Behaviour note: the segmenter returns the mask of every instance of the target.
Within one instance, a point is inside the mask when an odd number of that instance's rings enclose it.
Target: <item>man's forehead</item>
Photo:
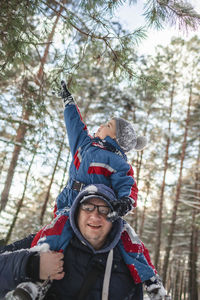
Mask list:
[[[108,206],[108,204],[103,200],[94,196],[94,197],[91,198],[87,200],[87,203],[99,204],[100,205]]]

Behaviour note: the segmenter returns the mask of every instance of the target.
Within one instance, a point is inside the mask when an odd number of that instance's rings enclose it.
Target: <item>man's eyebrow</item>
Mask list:
[[[109,206],[105,204],[107,203],[103,204],[100,204],[100,205],[92,203],[93,202],[87,202],[85,203],[92,204],[98,206],[109,207]]]

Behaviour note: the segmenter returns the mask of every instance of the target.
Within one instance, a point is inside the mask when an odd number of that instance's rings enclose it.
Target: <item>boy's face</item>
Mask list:
[[[117,138],[116,137],[116,121],[113,119],[108,122],[109,123],[103,124],[101,125],[98,130],[95,134],[95,137],[99,137],[101,139],[105,139],[106,136],[108,136],[112,138],[113,139]]]

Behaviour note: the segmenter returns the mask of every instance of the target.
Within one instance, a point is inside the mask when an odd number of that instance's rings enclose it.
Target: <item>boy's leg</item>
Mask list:
[[[132,227],[126,222],[124,224],[124,229],[122,233],[121,238],[120,249],[121,247],[123,257],[129,268],[133,278],[136,283],[144,282],[146,290],[151,300],[163,299],[166,294],[166,290],[164,288],[161,280],[157,273],[156,269],[152,263],[150,258],[148,249],[144,245],[139,238]],[[130,260],[132,262],[130,265]]]

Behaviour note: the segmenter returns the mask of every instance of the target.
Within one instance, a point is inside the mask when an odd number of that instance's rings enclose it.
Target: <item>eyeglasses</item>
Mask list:
[[[111,211],[110,207],[102,205],[95,205],[91,203],[87,203],[87,202],[85,203],[81,203],[81,209],[89,213],[94,211],[96,207],[97,209],[97,210],[99,214],[107,216]]]

